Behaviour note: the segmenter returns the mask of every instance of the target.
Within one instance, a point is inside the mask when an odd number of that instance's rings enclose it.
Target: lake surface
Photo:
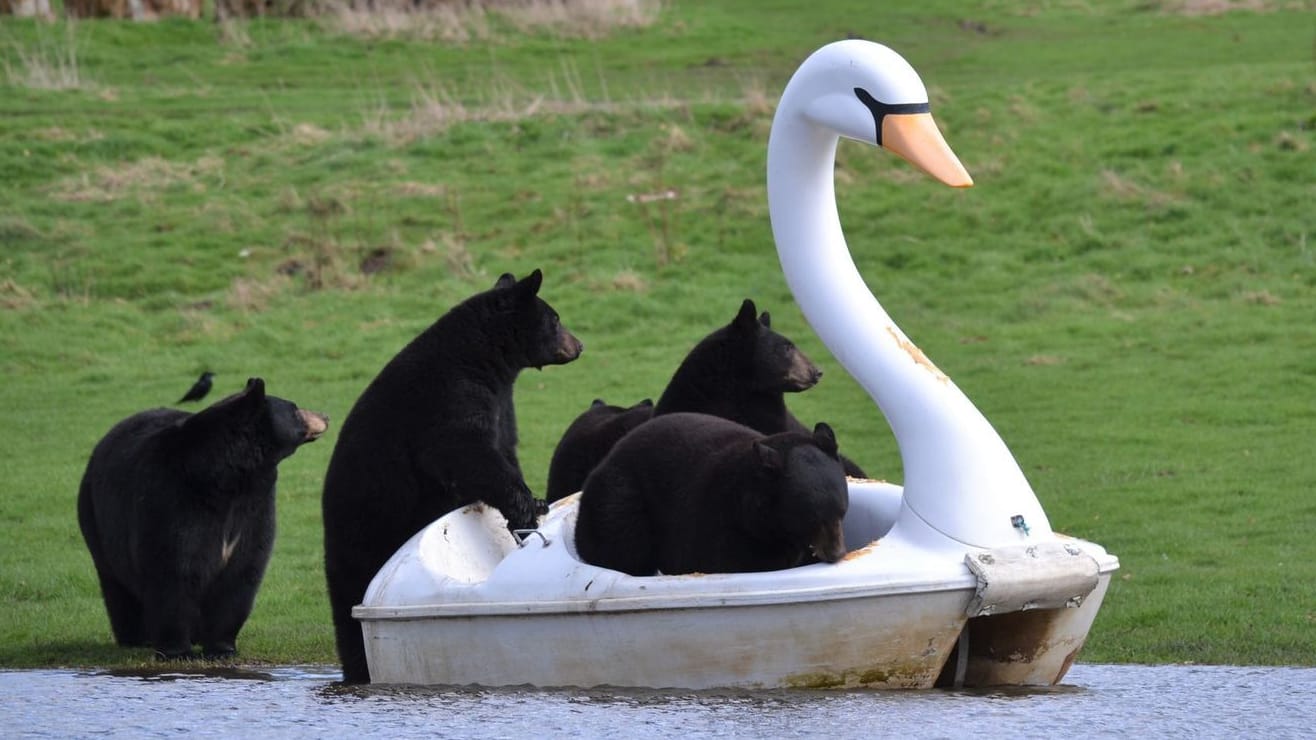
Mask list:
[[[64,670],[0,671],[0,737],[170,737],[182,734],[204,737],[356,738],[364,735],[389,738],[666,737],[760,737],[1065,738],[1069,737],[1306,738],[1316,736],[1316,669],[1195,666],[1119,666],[1076,664],[1060,686],[1045,689],[977,691],[825,692],[795,691],[547,691],[527,689],[430,689],[415,687],[344,687],[335,667],[282,667],[259,671],[115,673]]]

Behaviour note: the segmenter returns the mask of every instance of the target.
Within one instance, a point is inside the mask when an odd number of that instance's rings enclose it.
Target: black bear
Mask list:
[[[786,407],[784,393],[806,391],[818,382],[823,373],[788,338],[772,330],[770,313],[764,312],[755,319],[755,303],[746,298],[732,322],[708,335],[691,350],[677,369],[654,408],[654,416],[677,412],[705,413],[736,421],[767,435],[788,431],[808,432],[807,428]],[[857,465],[842,456],[841,462],[848,475],[863,478],[867,474]]]
[[[626,433],[650,419],[653,413],[653,399],[645,399],[630,407],[610,405],[601,399],[595,399],[587,410],[578,416],[568,427],[551,456],[545,500],[551,503],[580,490],[589,472]]]
[[[517,430],[513,399],[513,384],[522,369],[570,362],[580,355],[583,345],[560,323],[558,313],[538,296],[543,274],[538,269],[519,282],[510,274],[501,275],[493,288],[461,301],[403,348],[368,385],[343,423],[325,478],[322,505],[326,573],[337,645],[345,683],[370,681],[360,625],[351,616],[351,608],[360,603],[373,576],[406,540],[441,515],[479,500],[500,510],[512,529],[535,528],[543,502],[536,502],[522,475],[517,455]]]
[[[848,487],[831,428],[820,422],[812,434],[794,432],[766,435],[729,420],[702,414],[676,413],[656,417],[625,436],[587,478],[579,505],[574,540],[578,556],[585,562],[634,575],[745,572],[783,569],[817,560],[834,563],[846,553],[841,524],[848,507]]]
[[[770,315],[766,312],[757,317],[753,300],[745,299],[735,317],[729,324],[714,331],[695,345],[679,365],[655,406],[654,416],[677,412],[705,413],[731,420],[768,434],[788,430],[790,416],[784,401],[784,393],[807,390],[817,383],[823,373],[789,339],[771,329]]]
[[[205,658],[226,658],[236,653],[236,638],[249,615],[271,554],[275,531],[277,464],[303,444],[317,439],[327,428],[327,417],[266,394],[263,379],[251,378],[243,391],[195,413],[163,408],[140,412],[116,424],[93,450],[81,483],[78,501],[79,524],[97,572],[115,640],[121,646],[152,646],[162,658],[188,658],[198,642]]]
[[[783,394],[807,390],[817,383],[823,373],[787,338],[771,329],[771,317],[766,311],[757,317],[754,301],[745,298],[732,322],[708,334],[684,357],[652,411],[654,417],[676,412],[706,413],[739,422],[767,435],[787,431],[809,431],[787,409]],[[550,502],[581,489],[589,471],[601,461],[619,437],[613,437],[614,428],[585,428],[565,432],[550,462],[548,496]],[[848,476],[867,477],[862,468],[843,456],[841,462]]]

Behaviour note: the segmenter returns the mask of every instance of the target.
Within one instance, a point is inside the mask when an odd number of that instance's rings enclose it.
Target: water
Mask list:
[[[1309,738],[1316,732],[1316,669],[1188,666],[1115,666],[1078,664],[1060,686],[1045,689],[980,691],[818,692],[563,691],[346,687],[336,683],[338,671],[325,667],[272,668],[267,671],[158,672],[0,671],[0,736],[137,738],[188,735],[203,737],[358,738],[458,737],[463,738],[721,737],[1102,738],[1151,737],[1216,738]]]

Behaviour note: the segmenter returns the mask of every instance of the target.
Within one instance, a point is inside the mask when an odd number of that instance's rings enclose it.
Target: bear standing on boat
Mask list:
[[[454,307],[399,352],[367,387],[344,422],[325,479],[322,504],[326,573],[338,650],[346,683],[370,681],[360,624],[350,615],[376,573],[403,543],[430,522],[463,505],[481,501],[500,510],[513,530],[536,527],[538,506],[523,478],[517,456],[517,431],[513,398],[513,383],[522,369],[570,362],[580,355],[583,345],[560,323],[557,312],[538,296],[543,274],[538,269],[520,281],[505,273],[490,290],[475,295]]]
[[[796,432],[765,435],[729,420],[703,414],[677,413],[656,417],[625,436],[585,481],[574,535],[577,553],[584,562],[634,575],[747,572],[783,569],[806,563],[812,558],[834,563],[846,553],[841,526],[848,506],[848,488],[831,428],[819,422],[812,434]]]
[[[250,613],[271,554],[275,533],[275,489],[278,463],[303,444],[317,439],[327,428],[327,417],[266,394],[263,379],[251,378],[245,390],[196,413],[162,408],[138,413],[116,424],[94,448],[81,483],[78,501],[79,524],[97,572],[115,640],[121,646],[152,646],[161,658],[190,658],[194,643],[201,644],[204,658],[226,658],[236,653],[236,638]]]

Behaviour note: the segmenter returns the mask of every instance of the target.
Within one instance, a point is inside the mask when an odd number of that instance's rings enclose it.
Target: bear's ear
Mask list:
[[[599,398],[595,398],[591,403],[591,408],[596,408],[601,406],[605,406],[607,405],[604,399]]]
[[[737,315],[731,324],[735,327],[742,330],[751,331],[755,329],[757,325],[755,316],[756,312],[755,306],[752,300],[745,298]]]
[[[817,446],[831,457],[835,458],[839,455],[836,439],[832,428],[827,424],[823,422],[818,422],[815,427],[813,434],[814,441]]]
[[[767,445],[760,441],[755,441],[753,444],[755,453],[761,465],[765,468],[771,470],[777,470],[781,468],[783,464],[783,455],[776,449]]]
[[[494,289],[507,289],[514,285],[516,282],[515,276],[511,273],[503,273],[498,279],[494,285]]]
[[[535,269],[532,273],[516,284],[515,289],[520,297],[528,297],[537,295],[542,283],[542,273],[540,269]]]
[[[771,328],[771,321],[770,312],[765,311],[760,314],[759,318],[759,322],[763,327]]]
[[[642,407],[653,407],[654,403],[652,398],[645,398],[636,405]]]
[[[262,378],[254,377],[248,380],[242,395],[245,401],[263,401],[266,395],[265,384]]]

